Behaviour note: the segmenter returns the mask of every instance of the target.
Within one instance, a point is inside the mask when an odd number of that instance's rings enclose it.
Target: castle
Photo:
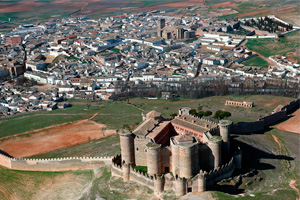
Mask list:
[[[230,130],[232,122],[226,120],[222,120],[217,124],[209,120],[198,118],[189,114],[190,108],[181,108],[177,117],[171,120],[164,119],[160,113],[156,111],[152,111],[143,116],[143,120],[133,132],[126,130],[119,130],[120,137],[121,155],[113,158],[112,169],[112,175],[122,177],[124,181],[134,181],[145,185],[153,189],[158,193],[164,190],[174,190],[177,197],[181,196],[189,192],[204,191],[216,182],[224,178],[231,176],[235,168],[241,168],[241,151],[234,152],[230,144]],[[147,167],[147,174],[136,170],[136,167]]]

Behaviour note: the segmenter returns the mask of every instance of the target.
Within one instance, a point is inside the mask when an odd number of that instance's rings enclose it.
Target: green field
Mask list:
[[[232,113],[232,115],[229,119],[233,121],[253,121],[270,113],[280,104],[284,105],[294,99],[285,97],[280,97],[268,95],[252,95],[236,96],[231,95],[227,96],[215,96],[198,99],[186,99],[182,98],[174,101],[159,99],[148,99],[134,98],[130,99],[130,105],[125,101],[93,101],[87,102],[83,100],[68,101],[74,106],[62,110],[58,109],[50,112],[44,111],[26,114],[8,118],[0,119],[0,137],[3,137],[17,134],[36,129],[44,128],[48,126],[89,118],[98,111],[99,113],[93,120],[99,123],[103,123],[114,129],[121,129],[125,124],[133,128],[142,121],[142,113],[146,114],[148,111],[155,110],[161,112],[165,118],[170,118],[170,115],[174,113],[178,113],[178,109],[184,107],[190,107],[196,109],[200,106],[202,106],[204,111],[212,111],[213,113],[219,110],[228,111]],[[224,105],[226,100],[246,101],[254,102],[255,106],[254,108],[231,107]],[[88,104],[92,105],[88,108]]]
[[[244,64],[246,66],[253,66],[265,68],[268,68],[268,64],[267,61],[266,61],[260,57],[258,56],[254,57],[253,57],[241,63],[242,64]]]
[[[92,106],[88,109],[86,105],[72,105],[74,106],[64,109],[58,109],[50,112],[44,111],[33,113],[26,114],[8,118],[0,119],[0,137],[3,137],[17,134],[36,129],[44,128],[45,127],[63,123],[70,122],[91,117],[95,113],[99,111],[102,108],[98,106]]]
[[[249,39],[246,45],[247,48],[256,52],[263,55],[263,56],[268,57],[274,55],[282,55],[286,56],[292,53],[296,52],[297,48],[298,50],[300,46],[300,32],[298,31],[297,31],[292,33],[288,34],[284,37],[278,38],[279,39],[274,38],[268,39]],[[293,58],[299,62],[300,60],[299,56],[292,56]]]

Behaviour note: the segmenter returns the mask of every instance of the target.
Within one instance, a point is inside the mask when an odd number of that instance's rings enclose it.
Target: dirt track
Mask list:
[[[276,126],[274,127],[280,130],[282,130],[296,133],[300,134],[300,109],[299,109],[291,115],[291,118],[284,122],[283,122]]]
[[[84,143],[91,141],[89,140],[97,139],[111,135],[116,134],[116,130],[107,129],[105,124],[98,124],[91,120],[97,113],[90,118],[71,123],[60,125],[53,127],[47,127],[43,129],[40,129],[38,133],[33,132],[33,134],[28,133],[17,137],[10,136],[12,137],[0,142],[0,149],[6,152],[14,157],[26,157],[40,154],[64,147],[66,147]]]

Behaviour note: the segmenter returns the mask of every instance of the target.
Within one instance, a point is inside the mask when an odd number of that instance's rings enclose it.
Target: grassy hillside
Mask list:
[[[242,166],[242,170],[235,172],[236,176],[220,182],[215,188],[214,196],[219,199],[229,200],[230,199],[239,199],[243,200],[254,199],[262,199],[266,200],[281,199],[296,199],[299,195],[295,189],[291,187],[291,182],[295,181],[295,187],[299,189],[299,143],[300,135],[275,129],[273,129],[263,134],[241,135],[232,136],[234,137],[233,144],[239,145],[241,148],[243,153]],[[249,175],[242,178],[242,182],[238,188],[237,193],[241,193],[244,195],[237,195],[233,192],[237,177],[241,174],[245,174],[248,173]]]
[[[280,55],[289,56],[290,54],[295,61],[300,62],[300,60],[299,56],[295,55],[291,55],[292,54],[290,53],[295,53],[298,48],[299,50],[300,44],[300,31],[298,31],[288,34],[284,37],[278,38],[279,39],[274,38],[270,39],[249,39],[246,45],[247,48],[265,56],[266,57],[279,54]]]
[[[10,170],[3,167],[0,167],[0,199],[2,200],[19,199],[23,200],[28,199],[34,200],[45,199],[77,199],[81,194],[84,190],[87,185],[92,179],[93,175],[92,171],[61,172],[33,172]]]
[[[88,118],[97,112],[100,112],[93,120],[99,123],[103,123],[114,129],[121,129],[125,124],[133,127],[140,123],[142,119],[141,113],[145,114],[152,110],[160,111],[164,117],[169,118],[171,113],[178,113],[178,109],[184,107],[190,107],[196,109],[201,105],[203,111],[211,110],[213,113],[218,110],[229,111],[233,114],[229,119],[233,121],[253,121],[272,112],[272,110],[280,104],[284,105],[294,99],[286,97],[280,97],[268,95],[248,95],[236,96],[230,95],[228,96],[215,96],[198,99],[186,99],[182,98],[175,101],[160,99],[148,99],[134,98],[129,100],[130,104],[124,101],[118,101],[114,102],[110,101],[100,101],[88,102],[79,100],[71,101],[72,107],[61,110],[60,109],[48,112],[44,111],[26,114],[8,118],[0,119],[0,137],[8,136],[63,123],[65,123]],[[255,106],[254,108],[246,108],[229,106],[225,106],[225,100],[244,101],[254,102]],[[89,103],[90,107],[87,106]]]
[[[254,66],[258,67],[257,66],[259,67],[266,68],[268,67],[268,63],[263,59],[260,57],[256,56],[256,57],[251,58],[241,63],[242,64],[244,64],[246,66]]]

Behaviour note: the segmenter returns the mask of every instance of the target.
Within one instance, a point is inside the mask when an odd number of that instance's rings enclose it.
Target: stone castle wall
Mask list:
[[[299,109],[300,105],[300,99],[295,99],[297,100],[292,101],[286,105],[281,109],[281,111],[273,113],[259,119],[259,120],[251,122],[239,122],[235,123],[232,127],[232,133],[238,134],[242,134],[256,132],[262,131],[269,126],[286,119],[288,114],[290,114],[296,110]]]
[[[282,110],[286,110],[287,114],[290,114],[296,110],[300,108],[300,99],[295,99],[297,100],[292,101],[286,105],[284,106],[283,106]]]
[[[5,155],[1,154],[0,155],[0,165],[8,168],[16,170],[33,171],[64,171],[84,169],[89,169],[97,167],[101,167],[107,165],[111,165],[111,163],[112,157],[78,157],[62,158],[40,159],[31,159],[15,158],[11,158]]]
[[[235,161],[236,157],[234,157],[226,164],[216,169],[209,171],[210,172],[200,170],[198,174],[192,178],[188,179],[182,178],[177,177],[177,178],[170,176],[170,174],[160,177],[150,176],[142,172],[137,171],[130,166],[124,163],[121,165],[119,161],[117,160],[121,158],[117,156],[113,158],[112,167],[111,171],[113,176],[124,177],[124,173],[128,173],[129,179],[131,181],[133,181],[148,187],[156,191],[155,183],[160,183],[162,191],[165,190],[173,190],[176,194],[176,196],[180,196],[185,194],[188,192],[188,188],[192,188],[192,192],[202,192],[206,190],[206,186],[209,187],[215,183],[223,179],[231,176],[235,168],[236,168],[235,163],[239,162],[241,161]]]
[[[281,110],[283,111],[276,112],[272,114],[271,114],[259,119],[259,120],[263,120],[264,122],[264,126],[267,127],[283,120],[287,118],[287,115],[286,110]]]
[[[204,175],[206,179],[206,185],[207,187],[211,186],[215,183],[225,178],[227,178],[231,176],[235,168],[233,157],[228,163],[218,168],[207,173],[208,172],[203,172]],[[201,172],[200,173],[201,175]]]
[[[234,123],[232,127],[231,132],[235,134],[243,134],[247,133],[258,132],[264,130],[264,121],[262,120],[258,120],[260,121],[246,122],[240,122]]]
[[[136,182],[142,185],[144,185],[152,189],[154,189],[154,180],[153,176],[149,176],[149,175],[142,172],[136,170],[131,167],[133,166],[126,166],[129,167],[128,174],[129,172],[129,180],[132,181]],[[111,173],[112,171],[112,176],[122,177],[123,179],[124,174],[123,167],[126,167],[117,164],[113,162],[112,164]]]

